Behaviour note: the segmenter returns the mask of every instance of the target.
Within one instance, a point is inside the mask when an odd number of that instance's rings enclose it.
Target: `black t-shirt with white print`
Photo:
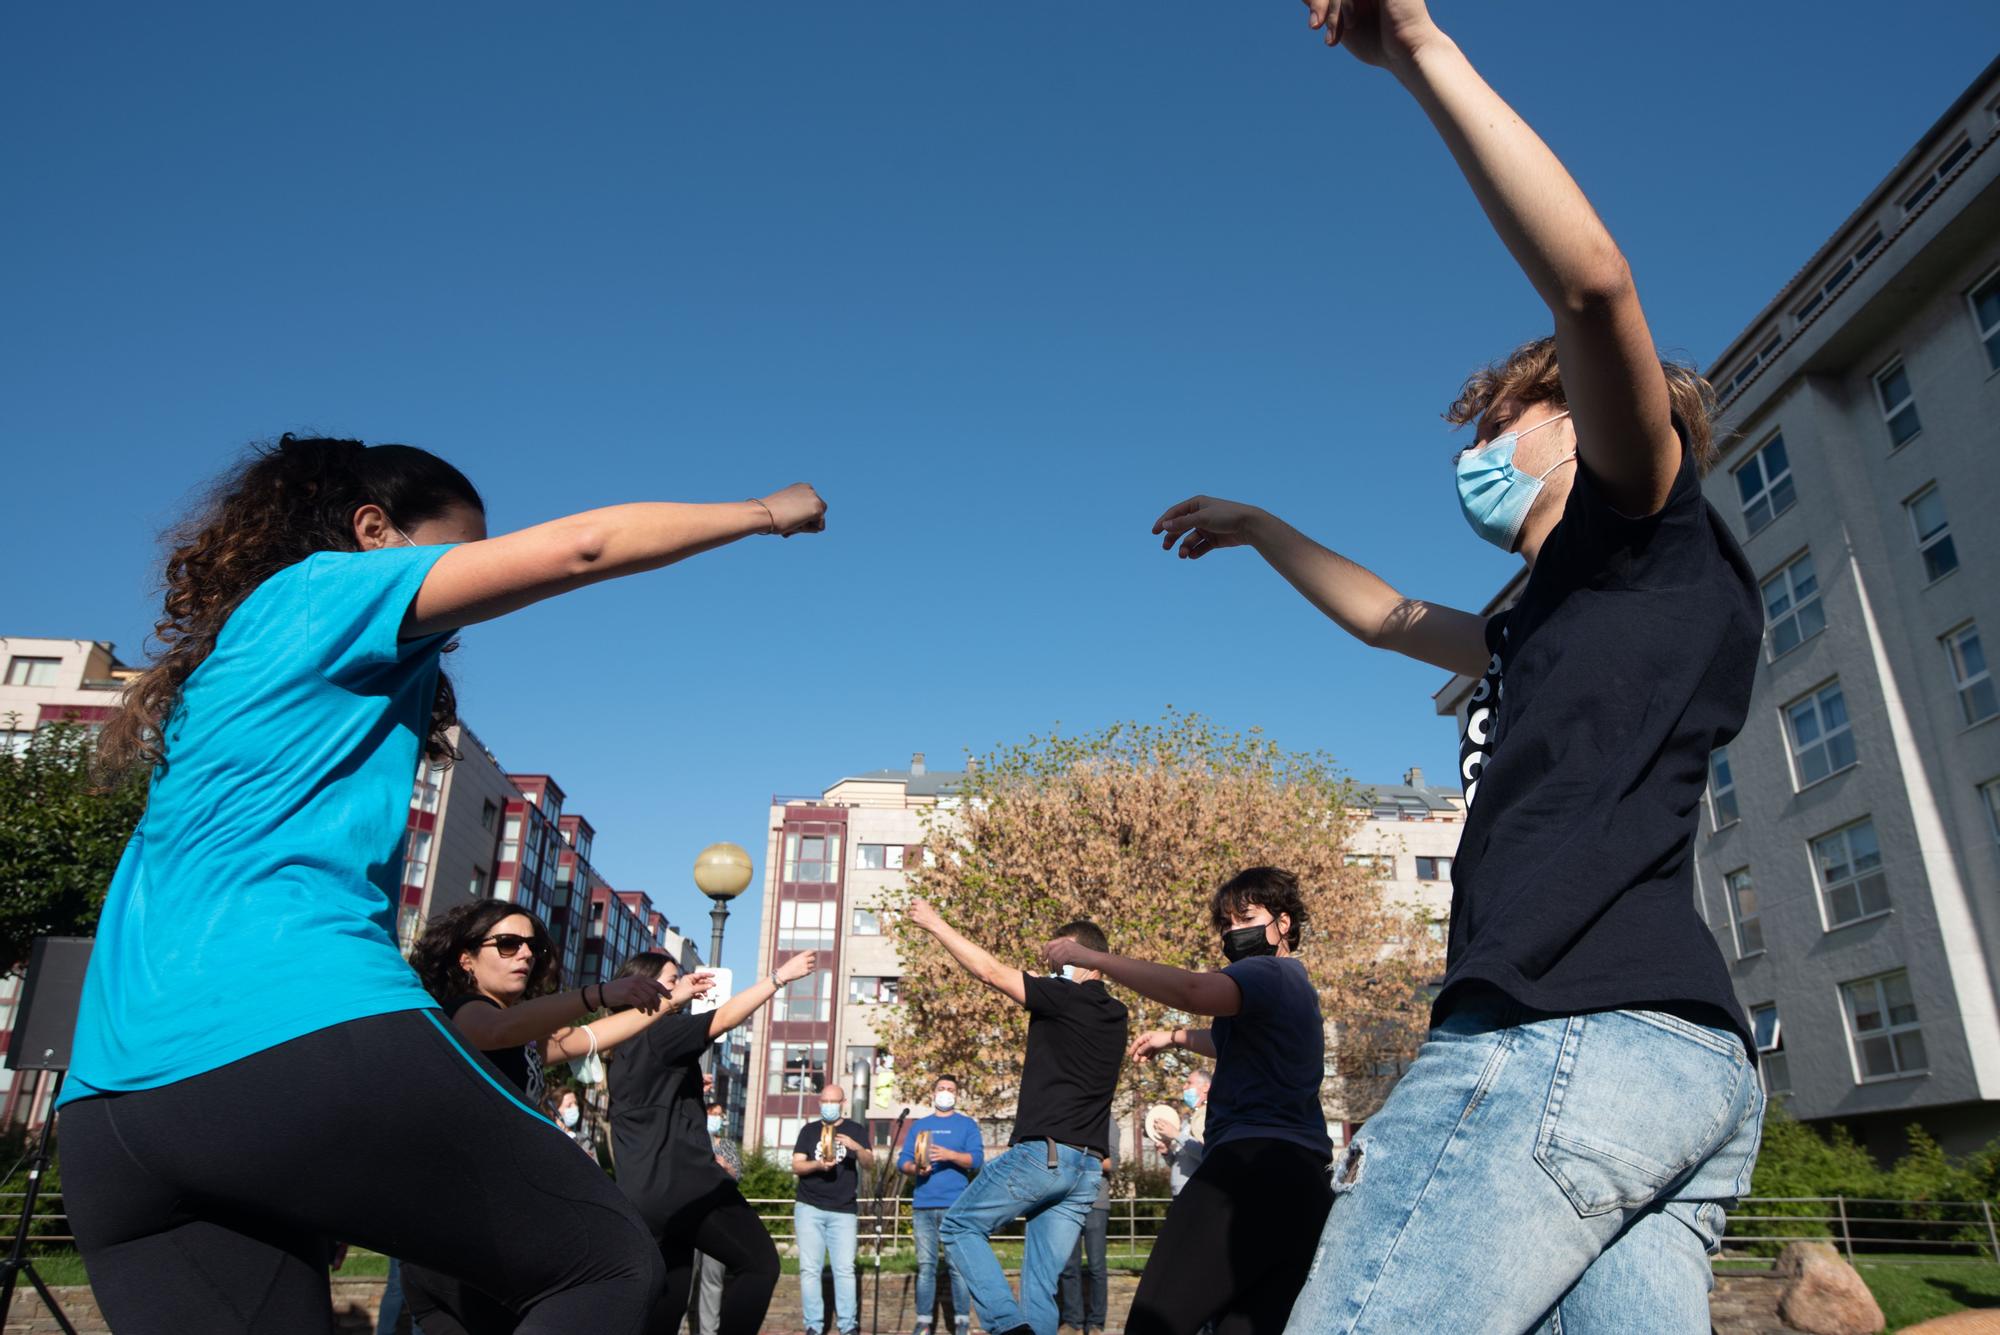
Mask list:
[[[1472,695],[1460,752],[1469,813],[1456,857],[1446,980],[1432,1011],[1434,1024],[1474,985],[1492,987],[1533,1010],[1562,1015],[1618,1008],[1667,1010],[1750,1037],[1724,959],[1693,903],[1694,842],[1710,752],[1734,737],[1746,717],[1763,622],[1755,577],[1723,521],[1703,497],[1693,458],[1687,451],[1663,509],[1641,520],[1620,516],[1580,465],[1562,517],[1544,544],[1517,604],[1488,620],[1489,665]]]
[[[541,1111],[546,1092],[545,1078],[538,1043],[527,1043],[498,1049],[485,1050],[482,1054],[523,1097],[530,1107]],[[447,1017],[452,1017],[467,1004],[478,1003],[500,1009],[489,997],[476,993],[466,993],[444,1002],[443,1009]]]

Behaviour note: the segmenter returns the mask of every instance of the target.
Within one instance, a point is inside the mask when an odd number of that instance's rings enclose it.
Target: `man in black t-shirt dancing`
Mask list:
[[[1106,1154],[1110,1107],[1125,1050],[1128,1026],[1127,1007],[1110,996],[1098,972],[1069,968],[1058,977],[1037,977],[1003,964],[944,922],[930,903],[917,898],[909,907],[909,921],[932,934],[966,971],[1029,1010],[1030,1018],[1023,1074],[1010,1150],[986,1164],[943,1219],[942,1244],[953,1266],[965,1279],[983,1327],[997,1335],[1055,1335],[1059,1319],[1053,1293],[1096,1195]],[[1027,1220],[1019,1299],[1012,1293],[988,1240],[991,1231],[1021,1216]],[[1054,934],[1098,951],[1109,950],[1104,933],[1093,923],[1076,920]]]

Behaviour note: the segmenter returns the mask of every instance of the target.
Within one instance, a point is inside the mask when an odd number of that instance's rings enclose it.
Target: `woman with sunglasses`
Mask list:
[[[495,1073],[532,1108],[544,1107],[546,1066],[610,1051],[707,990],[711,975],[701,973],[671,980],[672,990],[649,977],[633,975],[562,992],[549,992],[556,951],[540,918],[507,901],[488,899],[456,907],[429,923],[412,953],[412,964],[458,1034],[490,1062]],[[433,1335],[503,1335],[519,1325],[516,1313],[489,1295],[441,1271],[405,1263],[403,1277],[406,1299],[416,1319]],[[617,1012],[585,1024],[582,1017],[608,1008]]]
[[[823,529],[824,503],[802,483],[745,502],[612,504],[489,537],[485,505],[470,479],[442,458],[413,446],[288,436],[249,451],[169,537],[156,659],[127,685],[97,749],[106,773],[147,772],[147,807],[106,892],[62,1101],[65,1206],[106,1321],[123,1335],[330,1335],[334,1322],[325,1259],[334,1237],[462,1276],[522,1314],[522,1335],[627,1334],[642,1325],[665,1275],[646,1227],[612,1183],[482,1061],[407,965],[393,932],[402,846],[418,759],[451,760],[455,697],[439,660],[456,632],[585,587],[661,569],[762,533],[781,537]],[[522,1227],[496,1230],[487,1217],[491,1201],[524,1201]]]

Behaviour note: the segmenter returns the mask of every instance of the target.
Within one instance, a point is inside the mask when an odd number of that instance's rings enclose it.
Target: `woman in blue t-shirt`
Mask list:
[[[1214,1017],[1211,1027],[1144,1032],[1130,1046],[1135,1061],[1175,1047],[1217,1060],[1208,1101],[1204,1158],[1172,1202],[1143,1274],[1124,1328],[1135,1335],[1191,1335],[1211,1322],[1254,1335],[1279,1335],[1305,1278],[1333,1196],[1326,1172],[1331,1146],[1319,1100],[1325,1058],[1318,992],[1296,954],[1308,914],[1295,877],[1280,869],[1256,866],[1219,886],[1208,907],[1229,966],[1218,972],[1196,972],[1086,948],[1067,938],[1048,942],[1042,953],[1050,965],[1089,969],[1184,1014]]]
[[[171,539],[159,659],[131,685],[101,741],[106,765],[151,769],[148,804],[108,890],[82,1002],[63,1114],[65,1202],[101,1308],[119,1332],[331,1331],[327,1240],[335,1237],[459,1275],[522,1314],[521,1332],[636,1331],[662,1278],[657,1251],[622,1195],[549,1122],[499,1083],[446,1021],[396,948],[392,919],[411,784],[420,757],[447,759],[453,700],[437,660],[454,630],[595,582],[663,566],[752,534],[818,531],[826,507],[803,483],[758,500],[715,505],[640,503],[593,510],[489,539],[480,494],[451,464],[415,447],[288,437],[254,452]],[[531,1232],[511,1224],[523,1215],[562,1222]]]

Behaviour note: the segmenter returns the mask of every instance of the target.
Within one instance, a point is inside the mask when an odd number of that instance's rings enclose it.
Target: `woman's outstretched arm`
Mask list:
[[[711,1013],[709,1030],[710,1038],[718,1038],[745,1021],[773,998],[781,987],[811,974],[816,966],[816,952],[809,951],[789,958],[775,969],[770,977],[764,978],[737,993]]]
[[[1312,22],[1331,44],[1345,44],[1361,61],[1388,69],[1422,107],[1462,171],[1494,229],[1554,317],[1562,385],[1573,418],[1580,457],[1618,510],[1633,516],[1655,513],[1664,503],[1681,464],[1682,447],[1672,425],[1669,392],[1626,259],[1580,188],[1553,152],[1486,82],[1454,42],[1435,25],[1423,0],[1307,0]]]
[[[789,535],[822,530],[826,506],[811,486],[800,483],[761,499],[718,504],[634,503],[588,511],[498,536],[456,546],[436,560],[413,600],[402,629],[403,638],[412,639],[495,618],[535,603],[597,582],[659,568],[755,534]]]
[[[1191,971],[1090,949],[1070,938],[1055,938],[1044,945],[1041,956],[1052,966],[1068,965],[1097,972],[1131,990],[1174,1009],[1193,1015],[1234,1016],[1241,1010],[1242,994],[1236,982],[1223,973]]]

